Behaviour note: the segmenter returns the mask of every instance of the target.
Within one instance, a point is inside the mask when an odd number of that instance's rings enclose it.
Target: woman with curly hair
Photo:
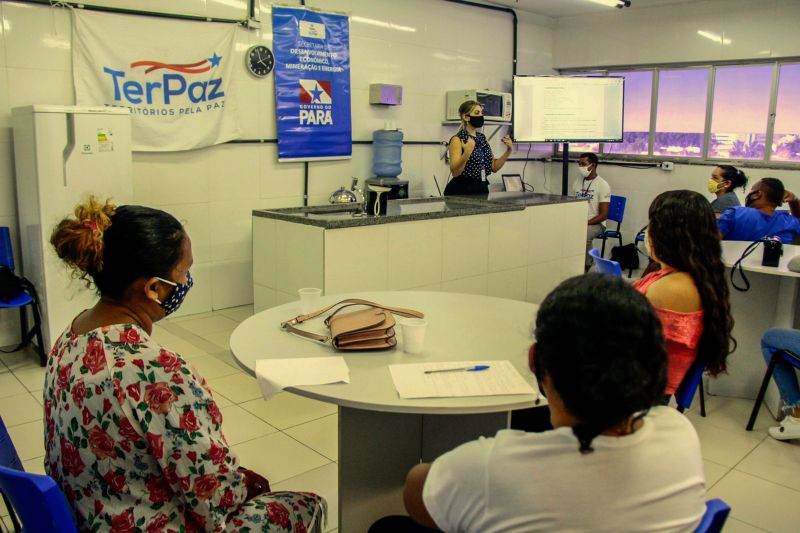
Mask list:
[[[633,283],[634,287],[645,295],[655,308],[663,327],[669,359],[665,397],[674,394],[689,368],[698,356],[702,357],[706,370],[713,376],[725,371],[727,357],[736,344],[731,335],[733,320],[730,310],[728,285],[724,275],[719,232],[713,210],[707,200],[699,193],[687,190],[675,190],[662,193],[651,203],[649,210],[649,223],[645,237],[645,247],[656,266],[647,274]]]
[[[160,210],[134,205],[116,206],[92,198],[75,208],[74,216],[60,221],[50,239],[58,256],[82,278],[96,287],[100,297],[95,306],[79,314],[56,341],[47,364],[44,392],[45,410],[46,470],[63,489],[82,531],[142,532],[171,531],[322,531],[325,500],[312,493],[271,492],[266,478],[241,467],[222,432],[222,415],[205,381],[182,357],[151,339],[153,324],[178,309],[193,283],[189,270],[193,262],[191,240],[182,225],[172,215]]]

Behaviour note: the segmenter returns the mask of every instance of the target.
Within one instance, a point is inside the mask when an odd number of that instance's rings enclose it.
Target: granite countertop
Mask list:
[[[520,193],[512,197],[487,200],[486,195],[395,200],[389,200],[387,215],[371,216],[361,214],[356,204],[337,204],[291,208],[253,210],[253,216],[275,219],[320,227],[326,229],[338,229],[399,222],[404,222],[473,215],[477,215],[521,210],[529,206],[578,201],[585,201],[563,196],[528,193]]]

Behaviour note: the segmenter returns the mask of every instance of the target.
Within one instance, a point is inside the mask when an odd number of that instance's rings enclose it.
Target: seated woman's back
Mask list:
[[[727,283],[721,258],[720,238],[714,214],[707,201],[698,193],[686,190],[675,190],[660,194],[649,207],[649,221],[645,241],[647,252],[656,268],[631,285],[645,295],[656,310],[661,321],[669,358],[668,379],[664,393],[669,396],[676,391],[694,361],[700,355],[707,370],[713,375],[725,370],[725,362],[730,349],[732,324]]]
[[[450,532],[608,531],[692,531],[703,517],[705,488],[699,440],[689,421],[677,411],[659,405],[666,381],[667,356],[659,319],[648,300],[619,278],[598,274],[590,274],[566,280],[544,299],[536,316],[535,343],[529,351],[529,364],[548,403],[553,430],[538,433],[504,430],[492,437],[469,442],[437,458],[432,464],[413,467],[406,481],[405,502],[411,518],[424,525]]]
[[[644,419],[642,426],[633,434],[617,437],[599,435],[592,442],[593,453],[578,454],[578,441],[569,427],[563,427],[541,433],[527,433],[513,430],[501,431],[493,438],[467,443],[438,459],[429,472],[425,486],[426,506],[430,502],[460,502],[437,508],[435,503],[429,506],[430,515],[458,527],[447,531],[502,532],[566,531],[692,531],[704,513],[704,476],[699,442],[696,433],[685,416],[668,407],[655,407]],[[453,472],[461,472],[460,483],[452,483]]]

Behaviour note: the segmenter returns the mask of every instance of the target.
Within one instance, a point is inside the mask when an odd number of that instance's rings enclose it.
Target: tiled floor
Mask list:
[[[179,352],[207,378],[223,409],[225,434],[244,465],[266,475],[275,490],[307,490],[316,492],[327,498],[330,510],[329,531],[334,531],[337,523],[337,410],[335,406],[284,393],[267,402],[263,401],[256,383],[237,366],[227,346],[227,339],[237,324],[252,314],[252,306],[168,320],[158,324],[154,336],[159,342]],[[756,531],[797,532],[800,528],[794,513],[800,506],[800,442],[777,442],[767,436],[765,429],[775,422],[763,407],[753,433],[743,430],[752,405],[751,401],[710,396],[707,400],[707,418],[701,418],[695,409],[687,415],[697,429],[702,444],[709,498],[720,497],[732,506],[725,532],[749,532]],[[43,449],[41,395],[43,372],[38,366],[33,352],[24,351],[9,355],[0,354],[0,413],[28,471],[42,472]],[[8,514],[0,503],[0,517]]]

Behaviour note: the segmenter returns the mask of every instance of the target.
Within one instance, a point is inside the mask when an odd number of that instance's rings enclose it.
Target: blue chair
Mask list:
[[[683,412],[691,407],[692,401],[699,388],[700,408],[700,413],[702,417],[706,417],[704,394],[702,378],[705,366],[702,360],[698,357],[692,364],[685,375],[683,380],[677,389],[674,394],[678,407],[678,411]]]
[[[77,533],[74,519],[63,494],[53,479],[47,476],[27,473],[11,468],[0,466],[0,489],[9,500],[14,511],[22,522],[22,533]]]
[[[11,468],[21,471],[24,470],[20,459],[15,449],[1,417],[0,418],[0,466]],[[16,516],[12,510],[12,504],[0,488],[0,495],[7,509],[9,509],[9,514],[13,524],[15,531],[20,531],[21,528]]]
[[[20,313],[21,343],[11,351],[16,351],[29,344],[35,334],[37,341],[41,367],[46,365],[46,355],[41,328],[41,320],[38,307],[38,301],[32,284],[27,284],[21,293],[7,302],[0,301],[0,309],[7,308],[18,308]],[[12,246],[8,227],[0,227],[0,265],[6,266],[13,272],[15,268]],[[35,326],[28,331],[28,325],[26,309],[29,304],[31,308]]]
[[[63,493],[52,478],[42,475],[26,473],[4,424],[0,417],[0,491],[12,521],[15,531],[24,533],[31,532],[53,533],[64,532],[68,533],[77,532],[74,519]]]
[[[695,530],[695,533],[718,533],[722,531],[731,509],[722,499],[713,499],[706,502],[706,511],[699,525]]]
[[[774,372],[776,365],[780,360],[800,370],[800,356],[788,350],[774,350],[759,391],[752,411],[746,427],[746,431],[752,431],[756,419],[767,388]]]
[[[622,277],[622,271],[618,262],[603,258],[595,247],[588,252],[597,267],[597,271],[603,273],[619,277]]]
[[[600,254],[604,257],[605,248],[607,239],[612,238],[618,239],[619,245],[623,245],[620,227],[623,220],[626,203],[626,197],[613,195],[610,198],[608,216],[607,220],[617,222],[617,227],[613,230],[606,230],[599,234],[597,238],[603,241]]]

